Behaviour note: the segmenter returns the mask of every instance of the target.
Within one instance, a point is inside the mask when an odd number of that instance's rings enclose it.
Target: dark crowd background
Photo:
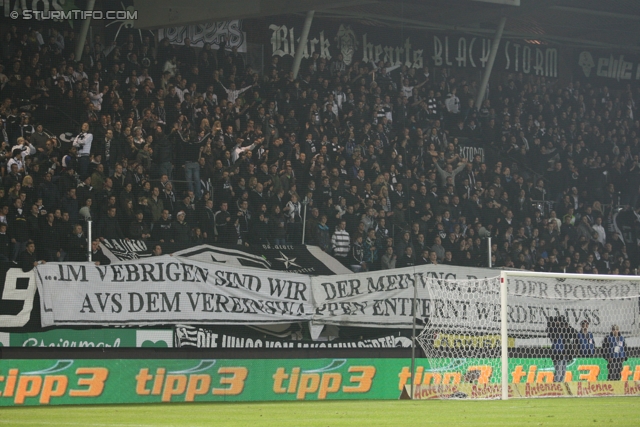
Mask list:
[[[610,91],[607,87],[519,74],[503,74],[480,105],[474,105],[479,82],[446,68],[409,69],[382,63],[344,63],[337,51],[330,61],[314,56],[304,59],[295,80],[290,65],[275,55],[265,70],[253,70],[236,49],[193,48],[188,40],[180,47],[133,32],[112,43],[97,37],[87,42],[80,62],[75,60],[76,32],[38,24],[32,27],[11,27],[2,33],[0,65],[0,115],[2,122],[0,161],[0,258],[15,260],[27,267],[38,261],[82,261],[87,259],[87,220],[92,219],[93,251],[99,261],[101,239],[141,239],[153,243],[155,254],[204,243],[290,245],[303,243],[317,245],[355,271],[385,269],[431,263],[487,267],[487,236],[492,238],[492,266],[542,271],[635,275],[638,264],[639,128],[636,104],[638,88]]]

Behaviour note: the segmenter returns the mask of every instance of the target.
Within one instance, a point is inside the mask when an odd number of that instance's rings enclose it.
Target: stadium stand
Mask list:
[[[98,38],[87,46],[80,62],[74,61],[72,33],[43,25],[21,29],[14,26],[2,35],[0,65],[1,168],[0,211],[0,260],[22,260],[25,269],[35,261],[86,261],[87,220],[92,219],[94,237],[101,239],[139,239],[161,244],[162,254],[199,245],[301,244],[317,245],[356,271],[435,263],[486,267],[486,237],[493,237],[493,266],[542,271],[605,274],[635,274],[638,264],[638,247],[626,243],[637,236],[640,138],[637,114],[638,90],[610,91],[604,86],[559,83],[558,79],[514,73],[492,89],[481,106],[473,105],[478,82],[447,68],[410,69],[356,61],[347,67],[338,55],[329,61],[314,55],[303,61],[298,79],[275,58],[261,75],[235,50],[196,48],[129,36],[124,44],[104,45]],[[482,147],[484,157],[463,155],[462,147]],[[35,241],[35,256],[26,250],[28,241]]]

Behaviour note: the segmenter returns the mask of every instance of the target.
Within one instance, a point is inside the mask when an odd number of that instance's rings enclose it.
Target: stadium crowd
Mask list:
[[[493,84],[481,106],[473,103],[479,86],[460,72],[442,68],[410,69],[355,61],[347,66],[337,51],[329,61],[315,53],[303,61],[298,78],[274,55],[262,74],[251,68],[236,48],[194,48],[187,39],[182,47],[130,33],[124,42],[110,43],[96,37],[85,45],[80,61],[75,60],[76,33],[45,26],[13,27],[2,33],[0,67],[1,165],[0,211],[0,258],[26,261],[86,261],[87,219],[92,219],[94,237],[102,239],[142,239],[159,245],[162,252],[204,243],[232,245],[264,244],[281,245],[304,243],[318,245],[355,271],[385,269],[424,264],[487,266],[486,237],[492,237],[492,265],[540,271],[635,274],[638,250],[625,242],[613,216],[627,217],[626,229],[635,236],[640,178],[640,125],[636,104],[640,99],[638,88],[613,92],[606,87],[518,74],[503,75],[503,84]],[[54,115],[66,131],[52,135],[44,125]],[[462,154],[462,146],[484,149],[471,159]]]

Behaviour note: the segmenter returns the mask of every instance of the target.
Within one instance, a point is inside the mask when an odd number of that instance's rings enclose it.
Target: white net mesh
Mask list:
[[[640,277],[588,276],[549,274],[509,271],[505,275],[507,281],[508,393],[510,397],[586,396],[640,394],[640,357]],[[431,305],[426,326],[417,339],[425,353],[426,363],[418,363],[414,384],[418,384],[421,393],[438,397],[499,398],[502,373],[500,305],[500,278],[464,281],[427,280]]]
[[[500,277],[475,280],[444,280],[432,278],[425,279],[430,301],[429,317],[423,320],[426,324],[424,329],[417,339],[425,354],[426,363],[418,363],[414,384],[419,385],[421,389],[436,393],[438,397],[466,397],[474,391],[496,389],[484,398],[499,398],[501,341],[500,334]]]
[[[514,340],[508,356],[523,363],[510,363],[509,381],[516,384],[583,383],[578,385],[570,384],[578,391],[583,390],[587,384],[640,380],[640,371],[636,369],[640,334],[639,314],[640,292],[640,277],[631,276],[622,278],[607,276],[543,275],[532,275],[508,271],[508,333]],[[607,389],[619,388],[617,383]]]

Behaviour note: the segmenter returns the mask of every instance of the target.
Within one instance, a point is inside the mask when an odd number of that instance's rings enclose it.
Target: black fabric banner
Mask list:
[[[253,245],[248,247],[200,245],[192,248],[176,252],[172,255],[196,261],[225,264],[227,266],[256,268],[281,271],[314,276],[323,275],[350,274],[351,272],[338,261],[315,246],[297,245]]]
[[[374,331],[378,334],[367,336],[332,337],[323,341],[312,341],[303,337],[300,330],[290,328],[281,332],[280,336],[269,335],[247,327],[233,329],[216,327],[210,328],[186,326],[181,325],[174,328],[174,342],[176,347],[191,348],[214,348],[218,349],[259,348],[287,348],[291,349],[320,348],[332,349],[341,348],[411,348],[411,338],[390,333],[380,334],[380,330]]]

